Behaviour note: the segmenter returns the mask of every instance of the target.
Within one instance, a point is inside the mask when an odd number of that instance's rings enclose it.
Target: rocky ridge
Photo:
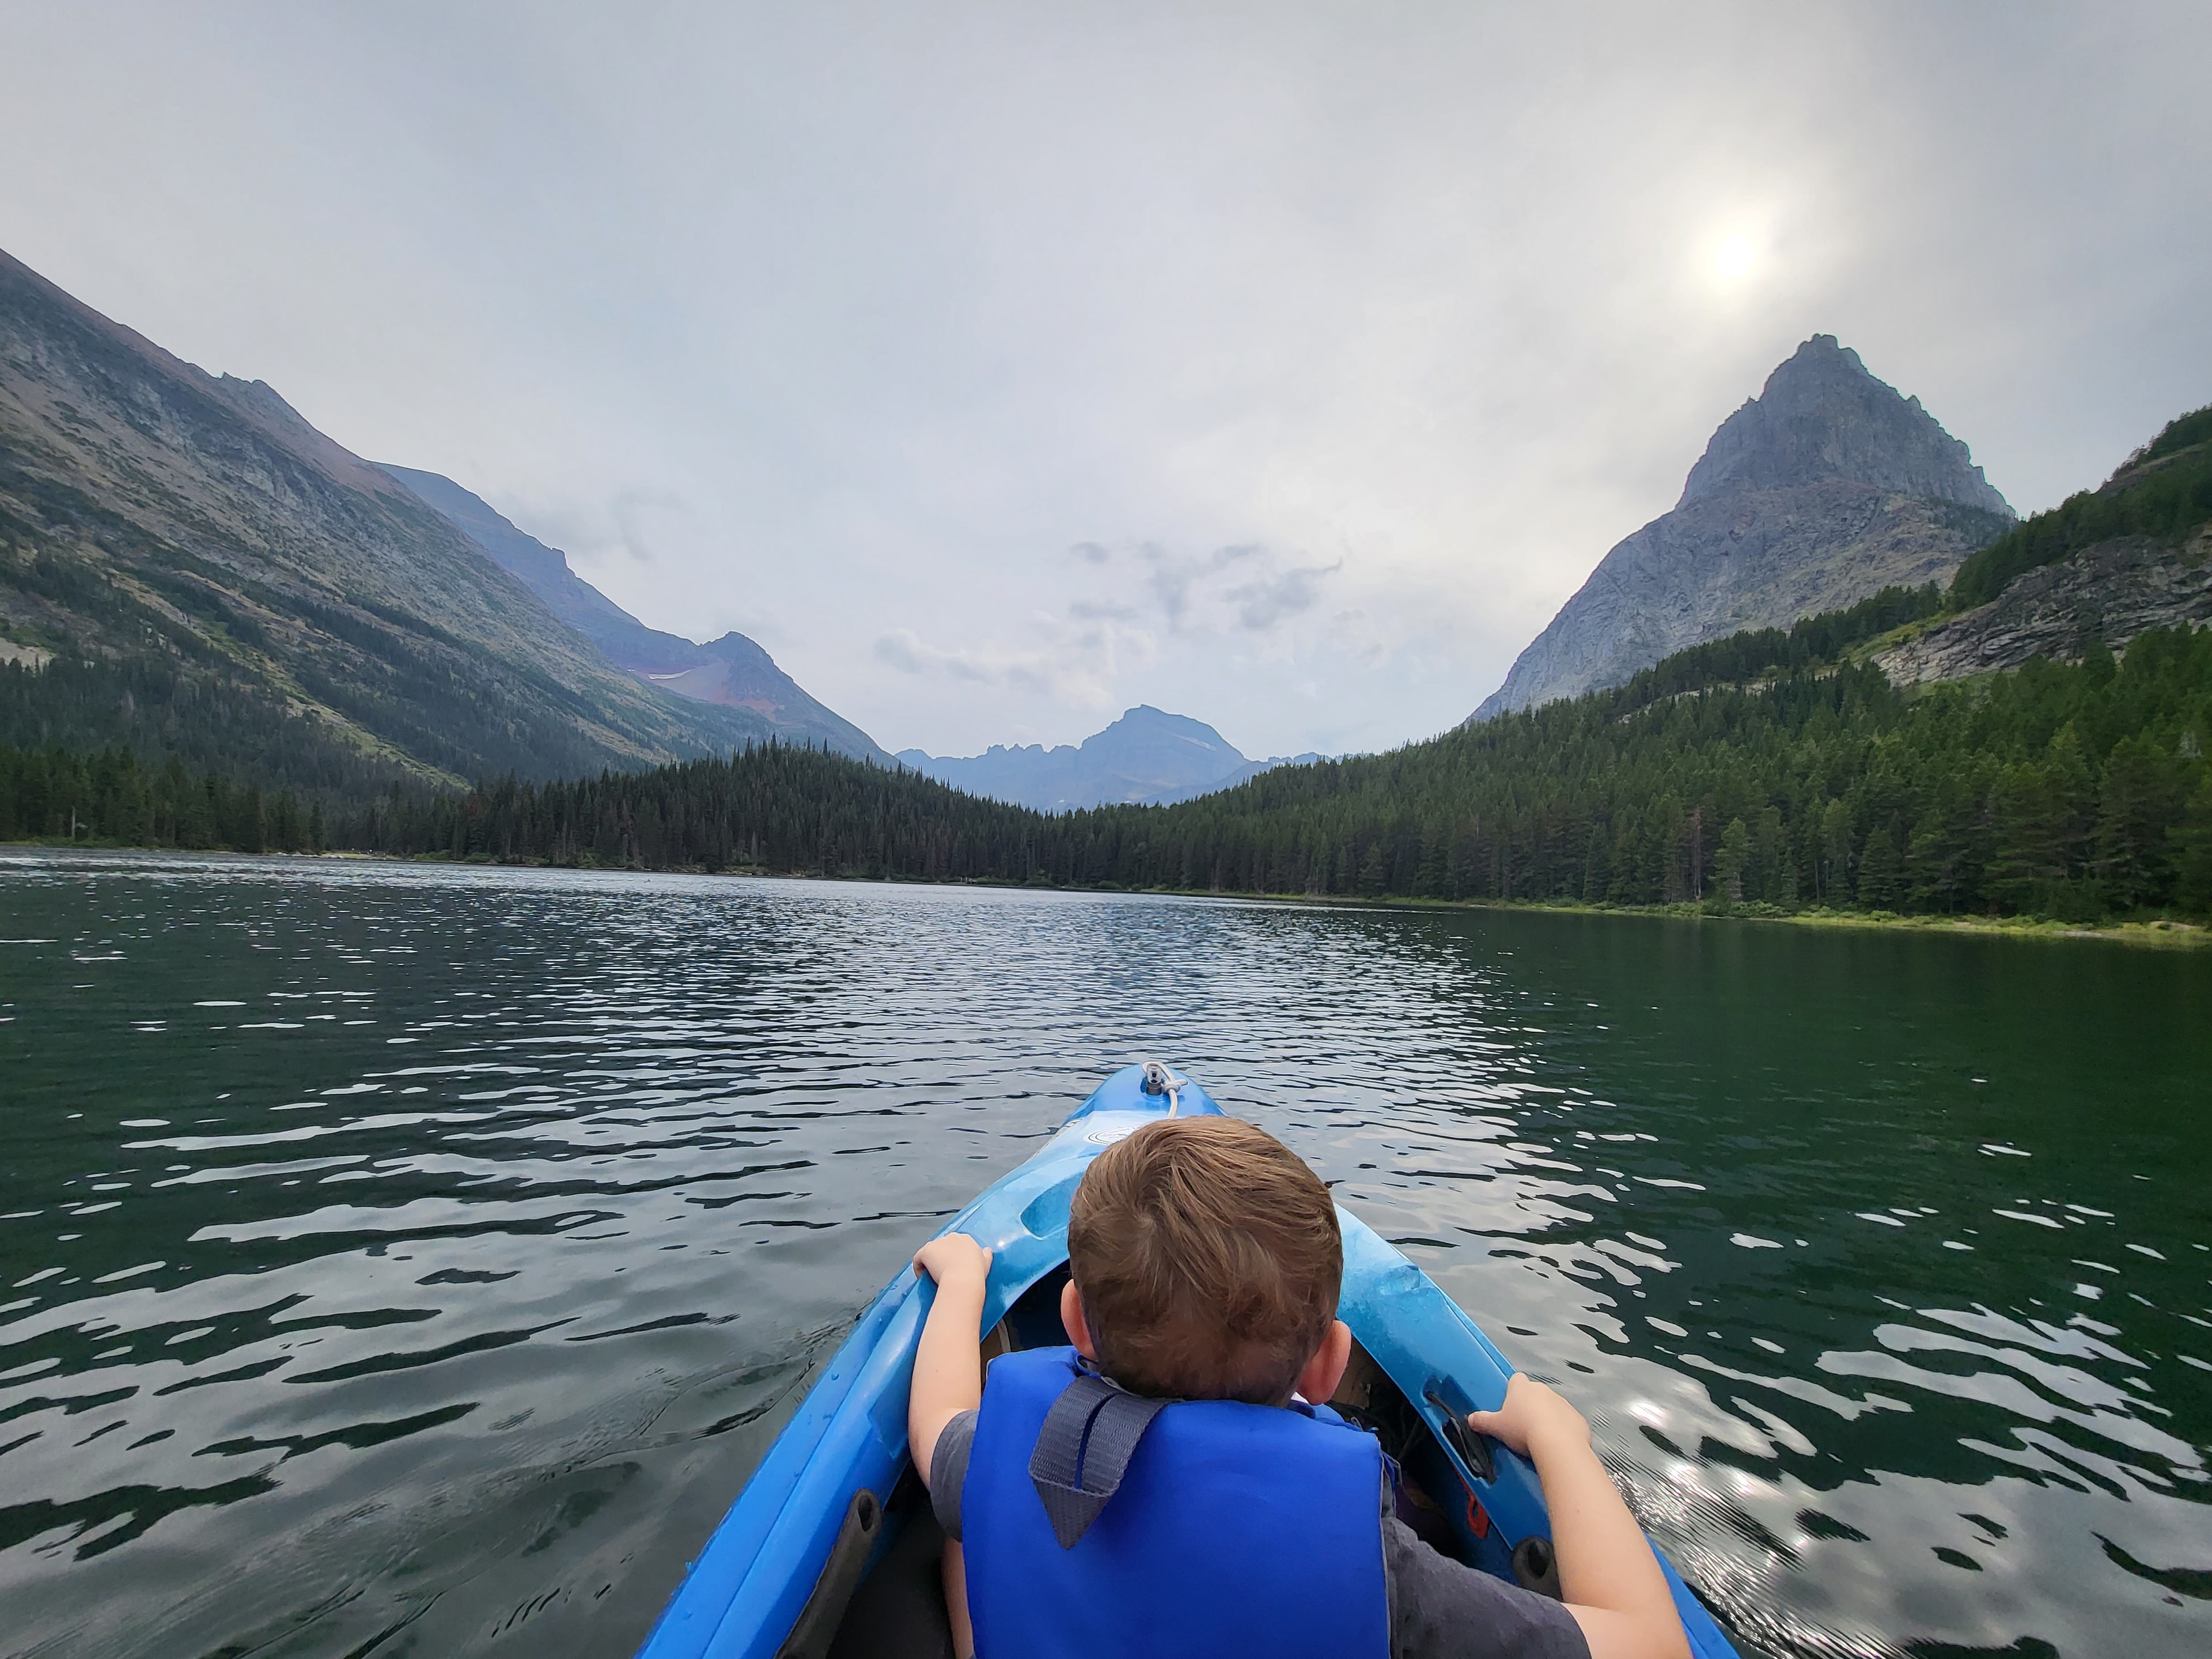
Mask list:
[[[1966,556],[2015,523],[2015,515],[1960,442],[1919,405],[1877,379],[1831,335],[1809,338],[1711,437],[1674,508],[1618,544],[1513,666],[1504,683],[1470,718],[1479,720],[1618,684],[1676,651],[1751,628],[1785,627],[1802,617],[1846,607],[1890,585],[1916,586],[1948,578]]]
[[[1994,600],[1936,623],[1874,653],[1871,659],[1899,687],[1954,680],[2020,666],[2038,656],[2057,661],[2079,661],[2096,641],[2119,652],[2137,635],[2150,629],[2212,623],[2212,531],[2202,531],[2180,547],[2140,535],[2119,538],[2092,546],[2060,562],[2026,572],[2012,580]]]
[[[442,475],[381,463],[380,468],[429,505],[540,599],[556,617],[583,634],[612,665],[663,690],[701,702],[748,710],[766,720],[787,740],[810,742],[888,765],[892,758],[860,729],[828,708],[799,686],[754,640],[733,631],[705,644],[648,628],[571,570],[565,553],[525,532],[473,493]]]
[[[1956,612],[1877,647],[1872,658],[1894,684],[1904,686],[1959,679],[2016,667],[2035,658],[2078,662],[2099,642],[2117,653],[2149,629],[2201,626],[2212,619],[2212,407],[2179,417],[2127,459],[2097,489],[2078,493],[1977,555],[1959,574],[1948,598]]]
[[[287,787],[357,790],[399,776],[457,781],[507,772],[544,777],[711,754],[774,735],[775,725],[753,710],[685,701],[623,672],[452,524],[393,478],[319,433],[264,383],[210,374],[89,308],[6,254],[0,255],[0,632],[16,665],[0,667],[0,742],[89,747],[116,742]]]

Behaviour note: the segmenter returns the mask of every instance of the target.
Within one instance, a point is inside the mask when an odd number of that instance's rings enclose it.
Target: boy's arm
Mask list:
[[[1547,1386],[1517,1372],[1511,1377],[1501,1411],[1470,1414],[1468,1425],[1530,1458],[1535,1464],[1549,1511],[1562,1595],[1583,1632],[1594,1659],[1689,1659],[1688,1641],[1654,1552],[1589,1443],[1588,1425],[1571,1404]]]
[[[981,1322],[991,1253],[964,1235],[953,1233],[932,1239],[914,1256],[915,1271],[936,1281],[936,1297],[917,1346],[910,1392],[908,1423],[910,1452],[918,1474],[927,1488],[931,1481],[931,1464],[938,1441],[946,1425],[961,1412],[977,1408],[981,1398]]]

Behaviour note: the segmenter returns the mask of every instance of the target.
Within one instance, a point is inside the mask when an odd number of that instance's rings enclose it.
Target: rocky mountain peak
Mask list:
[[[1118,804],[1182,800],[1232,786],[1281,762],[1249,760],[1210,725],[1146,704],[1136,707],[1078,745],[992,745],[982,756],[936,758],[920,750],[901,750],[896,758],[908,766],[969,793],[1052,812]]]
[[[1915,398],[1905,398],[1868,371],[1856,353],[1828,334],[1811,337],[1770,374],[1759,396],[1747,402],[1717,430],[1687,479],[1679,507],[1708,496],[1798,487],[1837,478],[1923,499],[1948,501],[2009,516],[2010,508],[1972,460],[1967,445],[1951,436]]]
[[[1749,628],[1785,627],[1798,617],[1852,605],[1891,584],[1913,586],[1948,578],[1967,556],[2017,521],[1962,444],[1919,404],[1869,374],[1857,355],[1829,335],[1814,335],[1770,374],[1759,395],[1743,404],[1714,433],[1673,509],[1619,543],[1515,663],[1504,684],[1476,710],[1476,720],[1614,684],[1683,647]]]

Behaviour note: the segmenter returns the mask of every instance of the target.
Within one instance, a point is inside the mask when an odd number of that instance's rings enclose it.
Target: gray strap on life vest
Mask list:
[[[1073,1548],[1119,1488],[1130,1460],[1154,1417],[1170,1401],[1133,1395],[1098,1376],[1085,1373],[1070,1384],[1048,1409],[1030,1463],[1030,1473],[1062,1549]]]

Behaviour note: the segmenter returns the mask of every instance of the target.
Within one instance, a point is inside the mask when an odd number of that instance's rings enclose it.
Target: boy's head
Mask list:
[[[1298,1157],[1261,1128],[1232,1118],[1200,1115],[1151,1123],[1103,1151],[1087,1170],[1073,1200],[1068,1232],[1071,1271],[1097,1363],[1107,1374],[1134,1393],[1281,1404],[1331,1332],[1342,1279],[1342,1243],[1334,1206],[1323,1184]]]

